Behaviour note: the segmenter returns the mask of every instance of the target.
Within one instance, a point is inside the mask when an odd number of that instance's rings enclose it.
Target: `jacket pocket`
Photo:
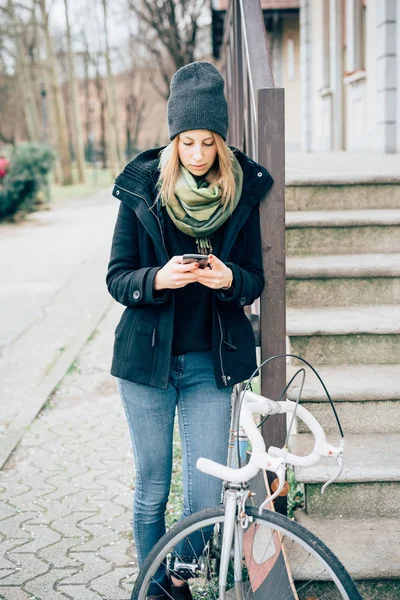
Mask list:
[[[145,336],[149,336],[151,339],[151,346],[153,347],[155,346],[156,338],[156,328],[154,324],[149,322],[144,321],[140,321],[138,324],[137,329],[137,334],[140,334]]]

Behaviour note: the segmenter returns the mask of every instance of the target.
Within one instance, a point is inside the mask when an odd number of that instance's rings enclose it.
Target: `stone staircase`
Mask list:
[[[309,469],[296,468],[296,478],[305,488],[305,509],[297,512],[296,518],[320,537],[339,557],[356,580],[365,600],[400,600],[400,183],[364,179],[348,182],[303,181],[286,185],[287,224],[287,326],[291,352],[301,355],[318,369],[334,400],[346,437],[345,469],[339,481],[328,488],[323,497],[320,492],[321,486],[336,469],[328,461]],[[302,401],[322,423],[332,443],[338,442],[339,434],[333,413],[315,376],[308,374]],[[303,455],[311,449],[313,443],[307,431],[300,427],[291,439],[291,449]],[[290,365],[289,375],[294,372],[295,365]],[[295,387],[288,397],[295,398]]]

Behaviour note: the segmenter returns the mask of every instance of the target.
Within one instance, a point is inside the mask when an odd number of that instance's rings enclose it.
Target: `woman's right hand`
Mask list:
[[[154,289],[156,290],[181,288],[190,283],[196,282],[198,277],[198,263],[183,264],[182,262],[183,256],[173,256],[168,262],[168,263],[157,272],[154,281]]]

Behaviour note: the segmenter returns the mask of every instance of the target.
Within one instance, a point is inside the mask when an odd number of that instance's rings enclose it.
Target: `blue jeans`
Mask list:
[[[168,388],[164,390],[135,383],[122,379],[118,379],[120,393],[128,421],[136,466],[136,484],[133,526],[139,566],[165,532],[165,511],[169,494],[172,470],[174,416],[177,408],[182,449],[183,491],[183,503],[182,518],[200,510],[218,505],[221,499],[222,481],[197,471],[196,464],[198,457],[206,457],[226,465],[229,433],[231,397],[232,388],[218,389],[214,380],[212,352],[192,352],[172,358]],[[164,586],[165,573],[158,573],[156,579]],[[160,594],[161,590],[157,586],[149,593]],[[192,556],[185,551],[185,560],[191,560]]]

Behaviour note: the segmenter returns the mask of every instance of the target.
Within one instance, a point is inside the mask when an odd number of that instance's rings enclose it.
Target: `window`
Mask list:
[[[366,66],[365,54],[366,40],[366,22],[367,0],[346,0],[346,41],[347,51],[346,70],[348,75],[356,71],[365,70]]]
[[[330,0],[323,0],[323,66],[323,88],[330,88],[330,18],[329,14],[330,8]]]

